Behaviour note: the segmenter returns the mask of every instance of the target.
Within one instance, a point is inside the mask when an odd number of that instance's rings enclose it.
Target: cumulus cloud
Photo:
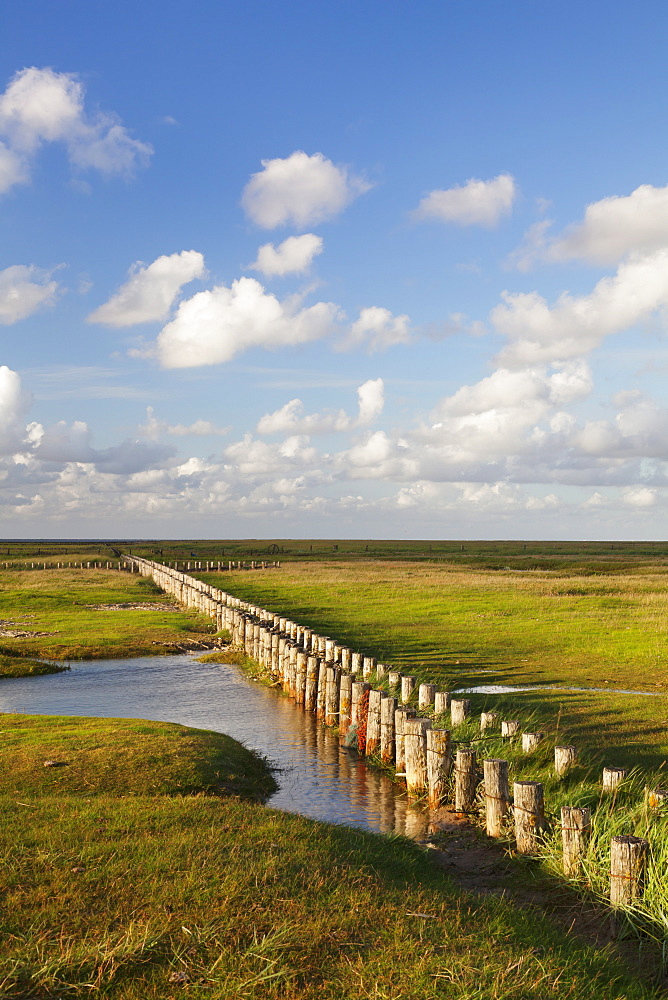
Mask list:
[[[282,225],[291,224],[301,229],[338,215],[355,197],[369,189],[370,185],[361,178],[350,173],[345,167],[337,166],[321,153],[309,155],[302,151],[295,151],[288,157],[262,161],[263,170],[253,174],[243,191],[242,206],[251,220],[263,228],[272,229]]]
[[[322,338],[332,331],[340,310],[332,303],[319,302],[310,307],[299,308],[299,300],[280,301],[266,291],[257,280],[244,277],[233,282],[230,288],[223,285],[199,293],[180,303],[175,318],[163,328],[156,341],[155,352],[165,368],[180,368],[225,363],[242,351],[255,347],[270,349],[300,344]]]
[[[86,321],[118,328],[155,321],[165,320],[182,287],[196,278],[202,277],[205,273],[204,259],[201,253],[191,250],[159,257],[148,266],[138,262],[131,268],[129,280],[106,302],[88,316]]]
[[[54,305],[59,289],[58,282],[51,280],[51,271],[43,271],[33,266],[15,265],[0,271],[0,324],[9,325],[29,316],[41,308]]]
[[[601,343],[605,337],[646,321],[658,310],[668,304],[668,250],[664,249],[647,256],[633,255],[621,264],[614,276],[601,279],[590,294],[576,297],[564,292],[551,308],[539,293],[503,293],[503,302],[492,310],[491,319],[497,330],[511,341],[499,356],[500,364],[510,367],[524,367],[537,364],[562,361],[589,353]]]
[[[265,244],[259,248],[257,257],[251,268],[259,271],[268,277],[275,276],[281,276],[291,273],[302,273],[308,270],[314,258],[322,252],[323,246],[323,241],[321,237],[309,233],[290,237],[277,246],[270,243]]]
[[[514,178],[508,174],[502,174],[488,181],[471,178],[463,185],[448,189],[432,191],[421,200],[413,215],[416,220],[435,220],[465,226],[475,225],[490,228],[495,227],[502,218],[510,214],[517,192]]]
[[[553,261],[580,260],[597,265],[615,265],[631,252],[650,254],[668,245],[668,187],[657,187],[646,184],[638,187],[630,195],[607,197],[587,206],[583,221],[567,228],[563,233],[550,240],[542,239],[536,243],[536,255]]]
[[[6,366],[0,366],[0,450],[4,453],[16,450],[26,437],[25,416],[30,406],[30,395],[23,390],[20,377],[16,372]]]
[[[382,413],[384,405],[384,384],[382,378],[366,381],[358,389],[359,410],[356,417],[349,416],[343,409],[336,413],[304,414],[304,405],[300,399],[293,399],[274,412],[263,416],[258,423],[257,432],[261,434],[283,433],[308,435],[347,431],[370,424]]]
[[[64,142],[71,163],[81,169],[95,169],[107,175],[115,174],[128,175],[139,165],[145,164],[153,151],[149,145],[133,139],[114,113],[98,112],[87,114],[84,105],[84,87],[75,74],[55,72],[52,68],[29,67],[17,73],[0,96],[0,136],[3,141],[0,147],[0,192],[29,179],[31,161],[44,143]]]
[[[352,325],[348,333],[343,339],[340,345],[342,349],[350,349],[366,346],[367,350],[371,352],[384,349],[397,344],[408,343],[410,339],[410,318],[404,314],[395,317],[387,308],[374,306],[362,309],[358,318]]]
[[[140,428],[140,432],[145,436],[151,439],[156,439],[161,433],[181,437],[188,437],[222,436],[229,433],[230,427],[220,427],[207,420],[199,419],[187,425],[183,424],[170,424],[169,422],[160,420],[155,417],[153,407],[149,406],[147,410],[147,423]]]

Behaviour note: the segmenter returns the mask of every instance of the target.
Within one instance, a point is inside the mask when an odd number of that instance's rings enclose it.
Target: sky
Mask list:
[[[0,13],[0,537],[664,539],[668,534],[668,141],[667,6],[657,0],[538,3],[534,0],[387,0],[128,2],[22,0]]]

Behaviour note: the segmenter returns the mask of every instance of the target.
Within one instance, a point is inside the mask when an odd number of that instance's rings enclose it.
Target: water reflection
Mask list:
[[[279,770],[279,791],[271,798],[271,806],[317,819],[388,833],[397,832],[420,840],[427,835],[428,817],[424,811],[409,805],[402,790],[380,771],[369,769],[355,753],[340,748],[337,736],[272,689],[247,682],[233,666],[197,662],[196,653],[173,656],[99,661],[74,664],[70,672],[40,677],[7,679],[0,682],[0,711],[44,714],[142,718],[172,722],[225,732],[266,756]]]

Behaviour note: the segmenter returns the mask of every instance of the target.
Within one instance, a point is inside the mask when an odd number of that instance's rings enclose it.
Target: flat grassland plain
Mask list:
[[[10,998],[96,996],[123,999],[199,997],[508,1000],[647,998],[664,995],[651,967],[651,944],[645,941],[644,977],[612,943],[603,948],[578,932],[576,897],[525,863],[520,878],[540,884],[548,916],[503,896],[474,895],[457,888],[421,848],[406,841],[314,822],[261,805],[272,781],[261,761],[224,737],[152,723],[4,715],[0,735],[0,854],[5,891],[0,942],[0,992]],[[592,554],[584,546],[536,551],[502,543],[451,544],[405,543],[281,542],[270,542],[134,543],[123,550],[159,559],[281,559],[278,571],[199,574],[223,587],[444,687],[498,683],[627,688],[657,692],[660,697],[549,691],[507,695],[507,704],[558,722],[565,736],[592,753],[604,743],[612,762],[658,768],[665,758],[666,549],[646,553],[616,545]],[[178,611],[120,609],[102,606],[147,602],[168,605],[149,581],[105,570],[3,570],[2,560],[58,559],[68,547],[6,542],[0,557],[0,620],[24,623],[23,631],[54,634],[0,638],[1,653],[11,658],[136,655],[206,635],[207,623]],[[90,547],[84,559],[109,558],[109,549]],[[51,758],[64,766],[43,768]]]

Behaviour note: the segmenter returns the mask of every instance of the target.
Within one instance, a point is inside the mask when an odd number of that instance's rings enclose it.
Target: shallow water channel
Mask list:
[[[419,839],[427,833],[427,813],[409,805],[399,786],[377,770],[367,767],[353,751],[340,749],[337,736],[277,691],[246,680],[234,666],[197,662],[197,654],[76,662],[68,672],[37,677],[0,680],[0,712],[137,718],[175,722],[188,726],[224,732],[267,757],[278,770],[276,777],[280,787],[269,802],[274,807],[320,820],[366,828],[372,831],[401,833]]]

